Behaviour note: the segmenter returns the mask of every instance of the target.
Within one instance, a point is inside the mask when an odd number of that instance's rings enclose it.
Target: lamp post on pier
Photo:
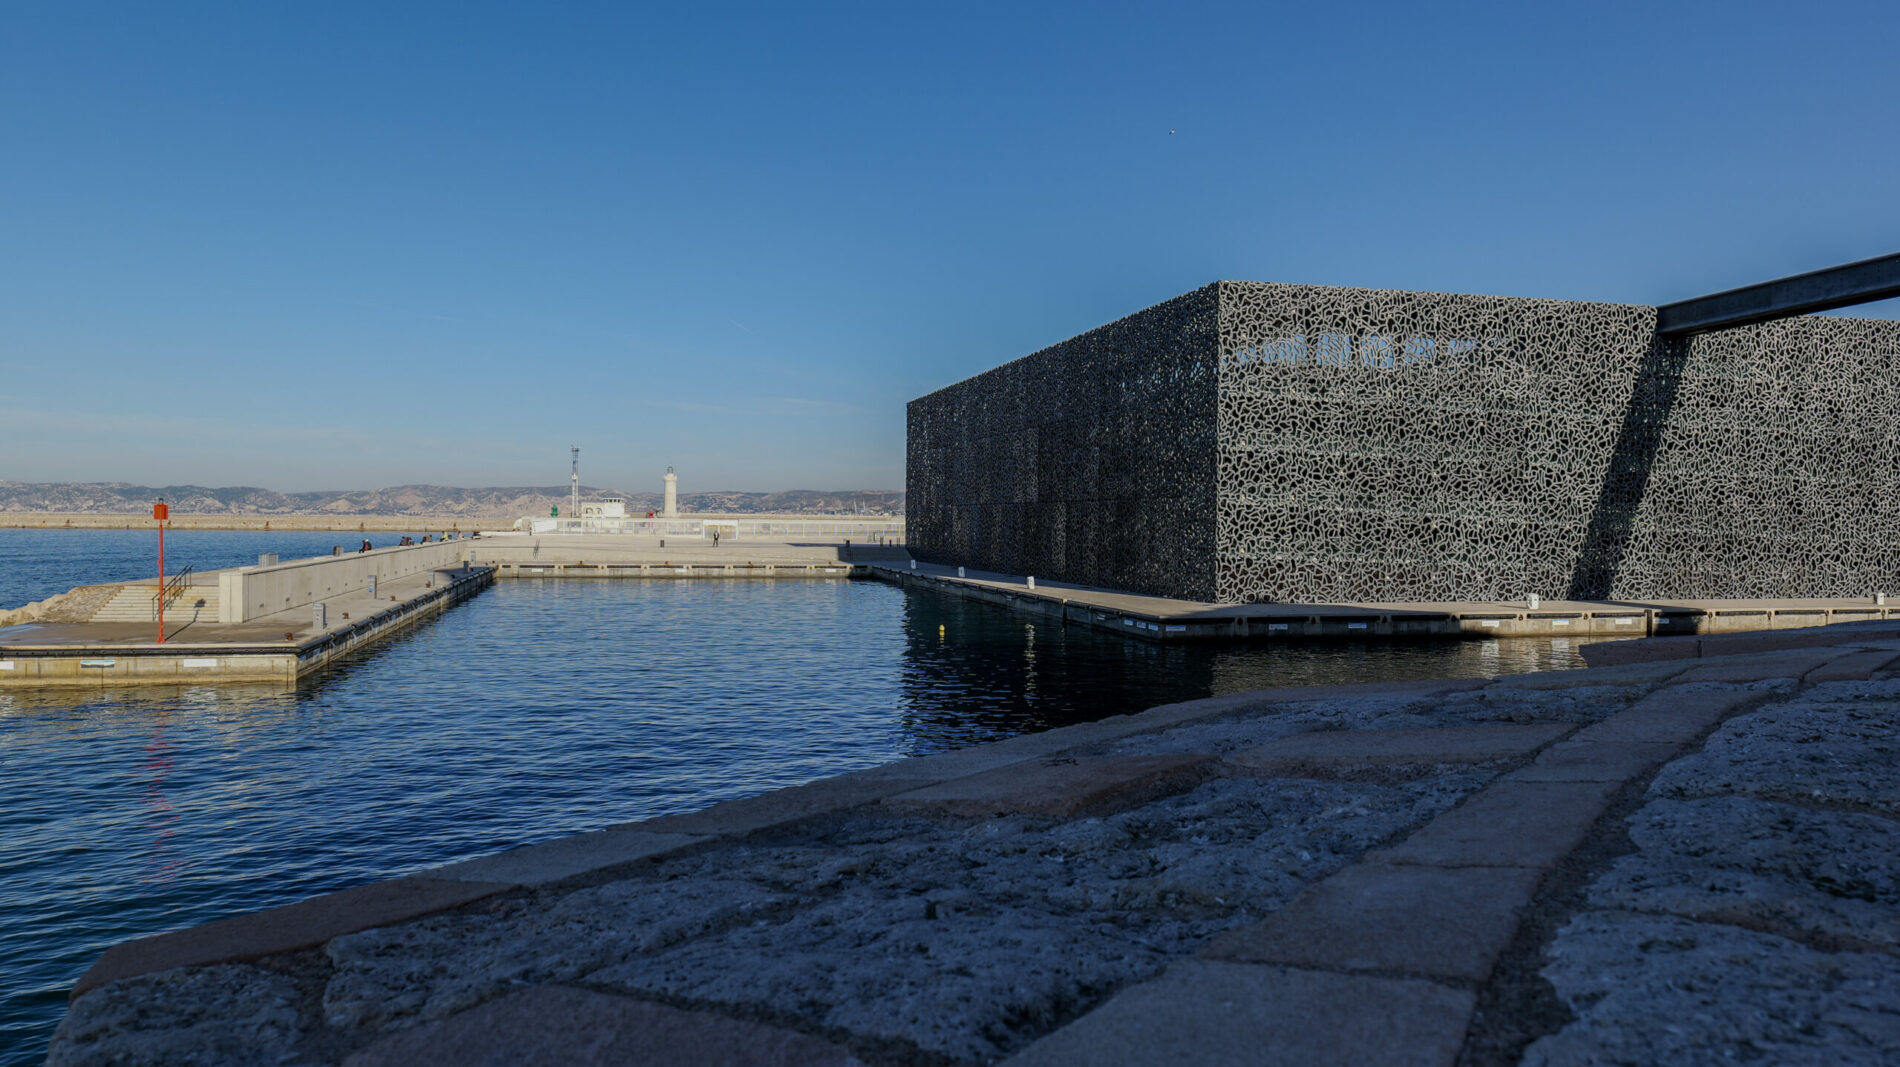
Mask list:
[[[165,643],[165,631],[163,618],[165,595],[164,549],[163,538],[164,525],[168,518],[168,507],[161,497],[153,507],[153,517],[158,525],[158,571],[157,608],[157,643]]]

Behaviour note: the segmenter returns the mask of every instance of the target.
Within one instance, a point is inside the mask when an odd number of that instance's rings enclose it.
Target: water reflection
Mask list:
[[[996,606],[911,589],[901,605],[905,649],[901,686],[903,723],[913,751],[934,751],[1140,710],[1160,704],[1255,689],[1364,682],[1487,676],[1582,666],[1574,639],[1490,639],[1398,642],[1348,641],[1285,643],[1150,643],[1059,621],[1018,615]]]
[[[167,798],[165,787],[173,768],[172,747],[165,735],[165,713],[161,711],[156,717],[144,750],[147,757],[141,771],[145,781],[146,833],[149,839],[146,851],[146,869],[140,880],[149,883],[161,883],[171,881],[182,866],[178,857],[169,855],[169,848],[178,816]]]

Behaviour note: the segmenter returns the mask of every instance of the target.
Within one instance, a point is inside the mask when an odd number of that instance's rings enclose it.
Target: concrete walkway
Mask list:
[[[974,569],[905,560],[894,563],[873,563],[870,569],[887,580],[922,585],[1027,612],[1058,615],[1073,621],[1158,641],[1243,637],[1291,638],[1470,636],[1617,637],[1802,629],[1837,623],[1888,620],[1900,612],[1900,605],[1889,605],[1885,598],[1705,599],[1626,601],[1539,600],[1467,602],[1208,603],[1183,600]]]
[[[26,687],[199,684],[209,681],[273,681],[292,685],[299,676],[414,624],[479,591],[493,580],[492,568],[468,567],[416,573],[383,582],[373,598],[365,588],[327,599],[326,623],[318,627],[310,604],[235,624],[188,620],[192,616],[168,612],[167,641],[157,644],[154,624],[142,622],[36,622],[0,628],[0,686]]]
[[[119,946],[84,975],[52,1047],[51,1063],[746,1063],[1287,1064],[1892,1063],[1900,1059],[1900,626],[1877,624],[1830,631],[1828,645],[1479,680],[1261,691],[1199,701],[879,767],[685,815],[616,826]]]

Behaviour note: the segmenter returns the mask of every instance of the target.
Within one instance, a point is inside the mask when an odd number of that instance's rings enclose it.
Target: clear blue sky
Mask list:
[[[569,443],[580,444],[588,483],[650,489],[673,463],[685,489],[901,488],[906,400],[1219,277],[1658,303],[1900,249],[1900,4],[891,4],[86,3],[20,0],[0,30],[0,479],[263,485],[278,489],[562,483]]]

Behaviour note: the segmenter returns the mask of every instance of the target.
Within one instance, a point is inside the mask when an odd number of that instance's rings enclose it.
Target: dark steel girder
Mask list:
[[[1826,310],[1900,296],[1900,253],[1887,255],[1659,306],[1658,332],[1665,336],[1682,336]]]

